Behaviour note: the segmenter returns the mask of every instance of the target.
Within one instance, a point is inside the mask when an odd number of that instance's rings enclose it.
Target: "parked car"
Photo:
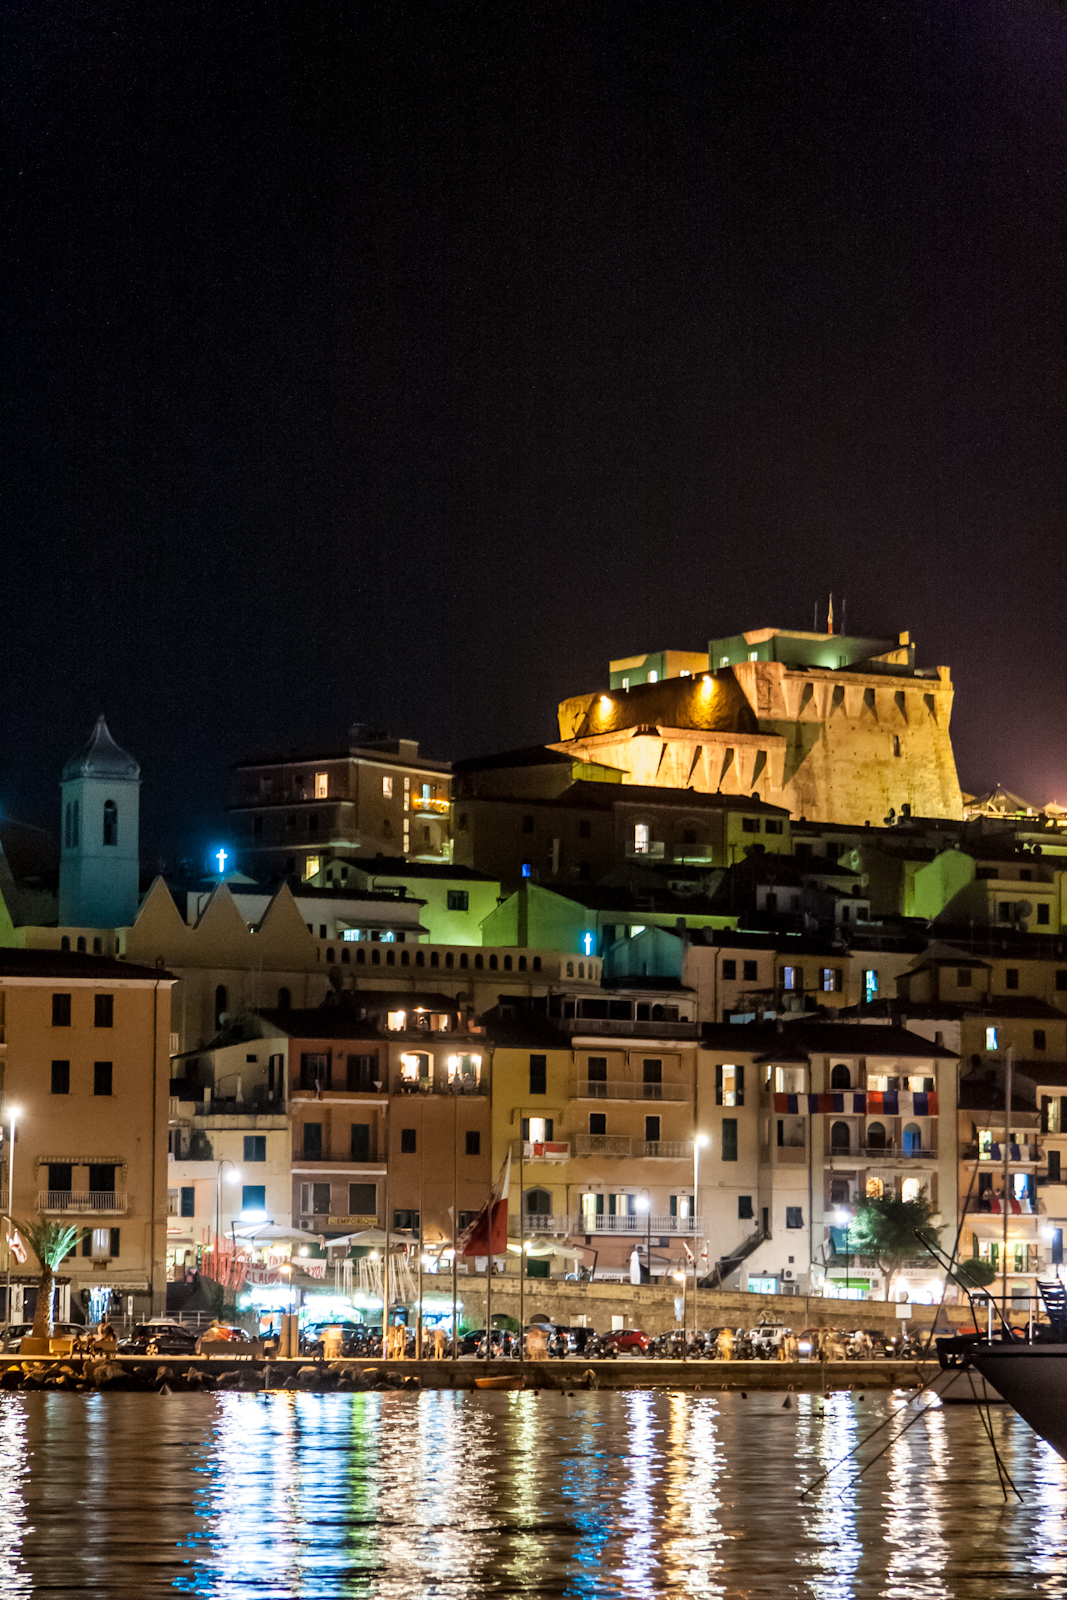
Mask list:
[[[787,1325],[780,1323],[761,1323],[752,1329],[749,1336],[754,1356],[758,1359],[776,1359],[783,1341],[792,1332]]]
[[[236,1325],[216,1322],[200,1333],[196,1346],[197,1352],[201,1352],[203,1346],[225,1343],[237,1346],[252,1343],[251,1335],[243,1328]]]
[[[138,1355],[190,1355],[196,1353],[198,1346],[198,1330],[167,1319],[156,1319],[134,1327],[129,1336],[118,1343],[118,1351],[123,1354]]]
[[[33,1334],[33,1322],[25,1322],[0,1327],[0,1351],[6,1354],[17,1354],[23,1338]],[[55,1322],[53,1326],[53,1336],[58,1337],[80,1337],[90,1331],[86,1325],[67,1322]]]
[[[606,1354],[610,1356],[647,1354],[651,1342],[649,1336],[640,1329],[622,1329],[611,1331],[602,1336]]]

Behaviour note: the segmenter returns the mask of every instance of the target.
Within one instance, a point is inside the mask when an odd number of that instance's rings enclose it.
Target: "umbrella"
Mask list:
[[[546,1258],[551,1257],[573,1261],[579,1261],[582,1257],[581,1251],[549,1243],[536,1243],[528,1240],[525,1247],[525,1253],[532,1258]],[[523,1246],[509,1243],[508,1248],[510,1253],[523,1254]]]
[[[233,1230],[235,1237],[249,1242],[260,1243],[275,1241],[298,1241],[305,1243],[317,1241],[318,1236],[310,1233],[306,1230],[300,1230],[271,1222],[250,1225]]]

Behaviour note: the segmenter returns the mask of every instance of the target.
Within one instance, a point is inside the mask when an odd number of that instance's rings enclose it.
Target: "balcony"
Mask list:
[[[513,1238],[532,1238],[541,1235],[567,1235],[571,1230],[571,1218],[566,1215],[540,1214],[526,1213],[524,1231],[518,1218],[509,1218],[508,1227],[509,1236]]]
[[[448,799],[435,798],[412,795],[411,800],[411,808],[416,814],[429,815],[447,816],[450,804]]]
[[[569,1142],[553,1141],[514,1141],[512,1145],[512,1158],[526,1162],[531,1161],[564,1162],[570,1159],[571,1147]]]
[[[633,1154],[632,1146],[634,1142],[630,1136],[598,1134],[578,1134],[574,1142],[575,1156],[595,1156],[628,1157]]]
[[[594,1080],[580,1077],[573,1083],[572,1092],[574,1098],[596,1100],[690,1102],[694,1091],[687,1085],[670,1083],[648,1083],[625,1080]]]
[[[923,1162],[936,1163],[938,1159],[938,1150],[927,1147],[905,1147],[895,1144],[834,1146],[827,1152],[832,1162],[840,1161],[844,1163],[889,1164]]]
[[[42,1214],[61,1214],[125,1215],[128,1209],[128,1198],[126,1194],[114,1191],[45,1191],[37,1193],[37,1211]]]
[[[569,1218],[568,1233],[585,1235],[620,1234],[640,1237],[671,1234],[691,1237],[703,1232],[703,1218],[634,1213],[622,1215],[598,1214],[580,1214]]]
[[[636,1141],[635,1155],[650,1159],[691,1160],[693,1156],[693,1141],[646,1141]]]
[[[441,1075],[432,1077],[413,1079],[396,1076],[392,1083],[392,1093],[399,1095],[442,1095],[446,1096],[483,1095],[488,1093],[488,1079],[469,1077],[456,1077],[450,1082]]]
[[[963,1148],[961,1155],[962,1160],[992,1167],[1003,1166],[1004,1160],[1004,1145],[994,1143],[987,1154],[980,1152],[978,1145],[972,1142]],[[1036,1165],[1039,1160],[1039,1151],[1037,1145],[1023,1144],[1011,1144],[1007,1147],[1009,1165]]]

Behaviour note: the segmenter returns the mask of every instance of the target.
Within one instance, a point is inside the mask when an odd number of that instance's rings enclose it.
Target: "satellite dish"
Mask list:
[[[1033,913],[1033,904],[1025,899],[1015,904],[1015,909],[1016,915],[1019,920],[1024,920],[1030,917]]]

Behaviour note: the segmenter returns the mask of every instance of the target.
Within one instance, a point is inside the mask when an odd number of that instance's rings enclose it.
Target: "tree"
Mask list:
[[[886,1301],[890,1298],[892,1279],[908,1259],[929,1253],[927,1245],[917,1234],[937,1234],[929,1225],[934,1209],[927,1199],[924,1187],[914,1200],[904,1200],[889,1196],[868,1199],[860,1206],[851,1229],[852,1246],[856,1253],[873,1259],[886,1274]]]
[[[955,1281],[965,1289],[972,1291],[986,1287],[998,1277],[998,1271],[989,1260],[977,1258],[967,1258],[956,1267],[952,1274]]]
[[[53,1329],[54,1294],[56,1270],[73,1249],[79,1234],[78,1228],[40,1219],[18,1222],[8,1217],[9,1223],[16,1227],[37,1256],[42,1269],[39,1284],[32,1334],[34,1338],[50,1339]]]

